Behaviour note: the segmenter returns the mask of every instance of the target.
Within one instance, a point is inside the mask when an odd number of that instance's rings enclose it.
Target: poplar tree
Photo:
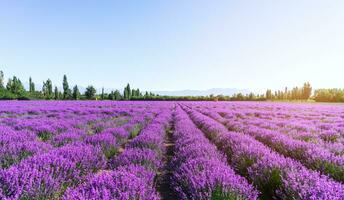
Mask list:
[[[124,99],[126,100],[130,100],[132,95],[131,92],[133,91],[131,91],[129,83],[128,83],[124,90]]]
[[[104,87],[102,88],[101,99],[104,100],[105,96],[104,91]]]
[[[71,90],[69,89],[69,85],[67,80],[67,76],[65,74],[63,77],[63,99],[70,99],[71,95]]]
[[[35,84],[33,82],[31,76],[29,79],[29,92],[31,93],[35,92]]]
[[[111,91],[108,96],[109,101],[110,100],[114,100],[114,91]]]
[[[55,86],[54,93],[54,99],[57,100],[59,99],[59,92],[57,86]]]
[[[271,100],[272,98],[272,92],[269,88],[266,92],[266,99]]]
[[[302,99],[306,100],[310,98],[308,97],[310,97],[312,92],[312,88],[309,82],[305,83],[304,84],[304,85],[302,89]]]
[[[80,93],[77,85],[76,84],[73,88],[73,91],[72,96],[74,100],[79,100],[80,98]]]
[[[4,75],[3,71],[0,71],[0,89],[3,89],[4,87]]]
[[[119,90],[115,90],[114,95],[114,99],[117,100],[121,100],[122,98]]]
[[[53,97],[53,89],[52,82],[49,78],[46,82],[47,90],[47,98],[50,99]]]

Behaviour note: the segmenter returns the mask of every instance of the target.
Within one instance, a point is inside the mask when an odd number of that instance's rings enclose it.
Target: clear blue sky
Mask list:
[[[90,1],[62,0],[56,1],[26,0],[1,0],[0,5],[0,67],[7,76],[18,75],[25,83],[30,75],[38,83],[48,78],[52,79],[53,83],[61,85],[63,74],[67,74],[71,85],[75,84],[86,86],[91,83],[97,87],[121,88],[129,81],[132,86],[152,90],[168,90],[217,88],[262,89],[299,85],[306,81],[310,81],[314,87],[344,87],[344,1],[308,0],[232,1],[186,0],[161,1]]]

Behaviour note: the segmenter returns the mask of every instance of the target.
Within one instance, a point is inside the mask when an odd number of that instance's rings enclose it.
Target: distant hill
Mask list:
[[[232,95],[236,93],[240,93],[246,94],[250,92],[249,90],[241,90],[233,88],[211,88],[213,89],[201,90],[185,90],[167,91],[152,91],[153,93],[161,95],[176,96],[205,96],[213,94],[214,95]]]

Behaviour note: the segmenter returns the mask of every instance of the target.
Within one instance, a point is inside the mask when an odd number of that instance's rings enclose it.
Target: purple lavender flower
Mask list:
[[[0,168],[6,168],[12,165],[12,164],[19,163],[21,160],[33,155],[36,154],[44,153],[52,149],[52,146],[48,144],[41,142],[35,141],[31,141],[17,142],[13,141],[12,143],[5,145],[2,146],[0,150]]]
[[[99,133],[101,134],[92,135],[85,137],[85,141],[87,144],[91,144],[95,146],[98,146],[103,150],[104,154],[108,159],[114,156],[117,152],[118,146],[116,142],[116,139],[112,134],[108,133]]]
[[[81,185],[74,189],[67,190],[63,198],[65,200],[78,200],[89,199],[91,200],[104,199],[108,200],[113,199],[121,199],[125,200],[136,199],[143,199],[152,200],[159,199],[158,195],[153,188],[154,173],[147,171],[142,167],[136,166],[126,166],[125,168],[121,167],[114,171],[106,172],[101,173],[97,175],[89,181]]]
[[[144,167],[149,170],[154,171],[156,172],[162,165],[161,157],[155,152],[153,150],[147,149],[142,149],[132,148],[126,150],[112,161],[110,166],[114,169],[120,166],[135,165],[139,165]]]

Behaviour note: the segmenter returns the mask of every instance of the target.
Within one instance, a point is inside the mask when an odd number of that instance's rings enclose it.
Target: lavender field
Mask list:
[[[262,199],[323,199],[340,200],[344,199],[344,106],[336,105],[240,102],[155,102],[125,101],[1,101],[0,106],[0,199],[122,199]]]

